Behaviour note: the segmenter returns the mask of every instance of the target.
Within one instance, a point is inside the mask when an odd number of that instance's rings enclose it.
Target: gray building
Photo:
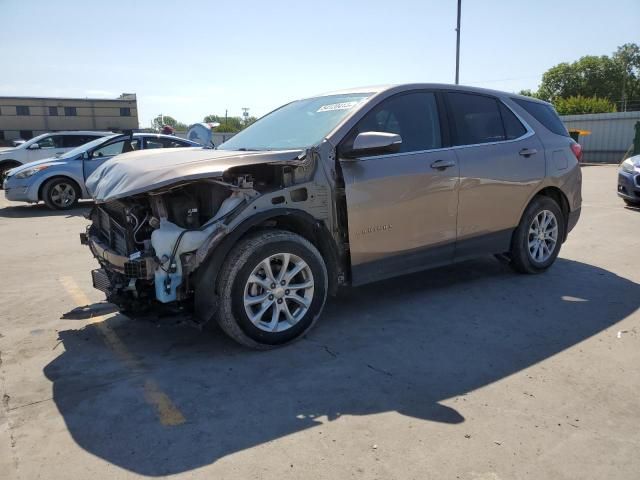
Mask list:
[[[125,93],[114,99],[68,98],[38,97],[0,97],[0,141],[21,138],[25,140],[46,132],[77,130],[98,130],[102,131],[138,129],[138,112],[136,95]]]

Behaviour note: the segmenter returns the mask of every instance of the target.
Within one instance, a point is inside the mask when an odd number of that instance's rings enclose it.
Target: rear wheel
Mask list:
[[[514,233],[510,252],[511,266],[518,272],[531,274],[543,272],[553,264],[559,253],[564,236],[566,223],[561,209],[553,199],[543,196],[539,196],[534,198],[525,211],[519,225]]]
[[[52,209],[63,210],[74,207],[77,203],[81,194],[80,189],[74,181],[66,178],[55,178],[46,182],[42,191],[42,197],[47,206]]]
[[[259,349],[273,348],[290,342],[304,335],[315,323],[323,309],[327,293],[327,270],[323,259],[318,251],[309,241],[294,233],[278,230],[256,232],[242,240],[229,254],[222,267],[218,281],[218,291],[221,299],[218,314],[218,324],[232,338],[243,345]]]

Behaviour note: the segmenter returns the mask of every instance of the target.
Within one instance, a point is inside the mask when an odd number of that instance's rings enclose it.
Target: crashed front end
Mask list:
[[[106,164],[87,180],[87,184],[97,203],[88,215],[91,223],[81,235],[81,242],[90,248],[100,267],[92,271],[93,286],[106,294],[107,300],[117,305],[121,310],[138,312],[160,307],[183,311],[192,311],[195,286],[192,281],[194,274],[216,247],[237,224],[252,214],[274,207],[281,197],[290,201],[301,184],[313,190],[320,187],[310,182],[314,164],[307,152],[294,151],[236,155],[232,160],[228,154],[202,150],[198,152],[175,152],[169,161],[169,154],[148,155],[146,159],[141,155],[127,154]],[[310,196],[305,193],[306,197],[298,202],[297,208],[306,208]],[[318,192],[313,198],[324,198],[323,192]]]
[[[97,204],[90,213],[91,224],[82,236],[82,242],[88,245],[101,268],[92,271],[93,286],[106,294],[107,300],[126,310],[143,310],[158,302],[162,304],[177,302],[176,306],[193,295],[189,282],[190,276],[206,257],[209,252],[227,231],[226,221],[240,207],[257,195],[251,184],[242,182],[238,185],[190,184],[162,193],[141,194],[134,197]]]

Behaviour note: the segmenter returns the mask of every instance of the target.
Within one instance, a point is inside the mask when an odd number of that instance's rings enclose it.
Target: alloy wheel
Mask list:
[[[555,214],[548,210],[541,210],[534,218],[529,228],[528,241],[528,249],[531,259],[537,263],[544,263],[552,256],[556,248],[558,240],[558,223]]]
[[[264,259],[253,269],[245,285],[243,299],[245,311],[250,321],[258,328],[267,332],[283,332],[294,326],[303,318],[310,308],[314,293],[314,279],[310,266],[301,258],[291,253],[277,253]]]

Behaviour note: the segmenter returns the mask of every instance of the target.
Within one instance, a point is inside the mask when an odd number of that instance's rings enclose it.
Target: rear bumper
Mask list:
[[[569,213],[569,216],[567,224],[567,234],[573,230],[573,229],[576,225],[580,217],[581,213],[581,208],[577,208]]]

